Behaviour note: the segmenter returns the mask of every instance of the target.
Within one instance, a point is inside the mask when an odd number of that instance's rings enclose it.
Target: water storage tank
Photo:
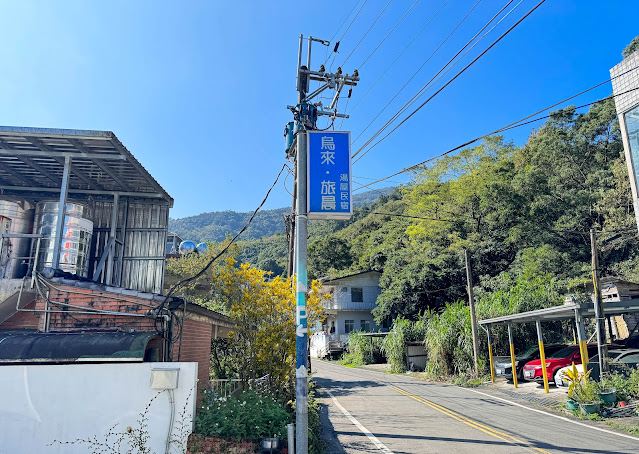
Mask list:
[[[28,271],[29,256],[31,240],[30,238],[2,238],[0,241],[0,278],[11,279],[24,277]],[[27,234],[31,233],[33,227],[34,211],[32,205],[27,202],[17,202],[0,200],[0,234]]]
[[[65,217],[63,227],[62,242],[60,250],[60,261],[59,268],[64,271],[85,277],[87,276],[91,239],[93,232],[92,211],[88,205],[74,202],[67,202],[65,209]],[[37,269],[41,270],[45,267],[53,265],[54,242],[58,213],[59,201],[44,201],[37,204],[35,215],[35,233],[42,234],[39,256],[37,262]]]

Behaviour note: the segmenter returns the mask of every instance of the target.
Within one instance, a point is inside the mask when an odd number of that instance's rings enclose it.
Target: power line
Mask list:
[[[376,212],[370,212],[369,214],[383,215],[387,216],[391,216],[405,218],[421,220],[437,221],[446,222],[457,222],[454,220],[444,219],[430,218],[415,216],[399,214],[390,213]]]
[[[356,14],[351,21],[347,28],[344,32],[341,37],[335,44],[333,52],[335,54],[333,58],[333,60],[331,64],[331,68],[334,62],[340,42],[345,36],[348,31],[353,24],[356,19],[359,15],[363,8],[367,2],[367,0],[364,0],[364,1],[360,8]],[[330,57],[330,53],[329,56],[325,61],[324,64],[326,64],[326,63]]]
[[[393,27],[381,41],[377,46],[365,59],[358,67],[360,70],[364,65],[372,56],[399,25],[403,20],[417,4],[421,0],[416,0],[407,11]]]
[[[354,192],[363,188],[371,189],[370,186],[381,182],[410,171],[467,146],[478,141],[498,133],[528,124],[533,120],[523,123],[521,123],[540,113],[549,110],[574,98],[584,94],[632,71],[637,70],[639,65],[627,71],[569,97],[550,106],[540,110],[530,115],[501,128],[473,139],[438,155],[406,168],[391,175],[383,178],[378,179],[352,191]],[[639,89],[639,88],[634,88],[627,91],[612,95],[608,97],[579,106],[581,108],[601,102]],[[538,121],[542,119],[551,117],[552,115],[538,118],[533,121]]]
[[[436,96],[469,68],[499,42],[506,36],[524,20],[535,11],[539,7],[547,0],[542,0],[525,15],[520,19],[505,32],[494,42],[467,65],[452,78],[447,82],[432,95],[405,118],[389,132],[366,151],[367,153],[400,127]]]
[[[344,25],[357,6],[357,5],[359,2],[359,0],[357,0],[354,5],[350,12],[348,14],[344,19],[341,24],[335,32],[333,36],[330,38],[329,42],[333,42],[333,40],[337,35],[339,31]]]
[[[454,28],[439,45],[405,83],[393,97],[387,103],[381,110],[358,135],[353,141],[354,144],[374,122],[390,105],[431,59],[463,23],[482,0],[478,0]],[[372,140],[381,132],[378,131],[374,136],[357,151],[353,156],[354,157]],[[397,115],[396,113],[391,120],[384,125],[384,129]],[[461,52],[470,42],[470,41],[459,51]],[[445,68],[454,58],[454,57],[443,67]],[[415,98],[416,94],[409,101]],[[419,93],[424,89],[422,88],[418,93]],[[407,105],[405,104],[402,109]]]
[[[246,223],[242,228],[222,249],[219,253],[215,256],[197,273],[189,278],[183,279],[174,285],[168,292],[164,301],[161,305],[165,304],[173,293],[180,287],[202,276],[211,266],[214,262],[224,254],[243,232],[247,229],[254,219],[256,215],[266,202],[271,192],[276,185],[283,171],[288,168],[285,162],[280,170],[275,180],[267,192],[264,198],[258,207],[254,211]]]
[[[469,52],[473,48],[522,3],[522,0],[514,7],[492,28],[487,33],[482,36],[469,48],[470,44],[514,1],[511,0],[502,8],[462,47],[447,63],[402,106],[365,144],[361,146],[353,156],[357,156],[368,145],[376,138],[402,114],[429,88],[433,85]],[[427,102],[440,92],[458,76],[483,55],[483,53],[478,57],[446,84],[437,91]],[[427,62],[425,62],[411,78],[389,102],[382,111],[386,109],[390,104],[417,74]],[[381,111],[366,128],[358,137],[359,138],[372,124],[381,113]],[[458,59],[456,58],[467,48],[469,49]],[[368,150],[363,153],[368,153],[376,144]],[[500,38],[491,45],[496,45]],[[490,49],[490,45],[484,52]]]
[[[375,180],[375,178],[359,176],[353,176],[354,180],[355,178],[358,179],[371,180],[371,181]],[[403,184],[405,182],[393,181],[388,181],[391,183]]]
[[[391,67],[396,63],[403,54],[413,43],[417,38],[428,26],[448,2],[450,0],[445,0],[438,10],[435,13],[411,40],[391,63],[386,68],[374,83],[370,87],[362,97],[358,101],[348,114],[352,113],[363,100],[371,91],[382,78]]]
[[[441,79],[475,47],[480,42],[489,34],[517,8],[524,0],[521,0],[509,11],[489,30],[470,46],[465,51],[462,55],[457,58],[458,53],[453,59],[457,59],[444,70],[441,74],[437,74],[426,84],[408,101],[404,105],[400,110],[369,139],[355,154],[359,154],[365,147],[385,129],[410,107],[429,88],[433,86]],[[511,0],[469,41],[469,43],[485,29],[512,1]],[[357,162],[377,145],[377,143],[362,153],[353,163]],[[438,94],[436,92],[427,102]],[[460,52],[464,49],[462,48]]]
[[[343,67],[346,63],[358,47],[370,31],[381,16],[386,10],[390,4],[393,0],[389,0],[382,10],[378,15],[358,42],[347,57],[342,64]]]

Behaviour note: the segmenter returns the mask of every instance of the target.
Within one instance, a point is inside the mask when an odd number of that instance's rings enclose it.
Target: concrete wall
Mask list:
[[[138,363],[132,364],[36,365],[0,367],[0,388],[2,392],[0,403],[0,454],[31,453],[46,453],[84,454],[93,451],[84,443],[58,444],[53,441],[69,442],[96,436],[98,441],[114,445],[118,435],[127,431],[127,427],[131,427],[133,435],[140,426],[140,413],[146,412],[149,438],[147,444],[151,452],[164,453],[170,421],[171,409],[168,391],[150,388],[152,368],[179,367],[178,388],[173,390],[175,415],[172,438],[180,438],[179,433],[184,427],[185,432],[183,439],[190,432],[195,408],[195,389],[198,370],[197,363]],[[125,441],[115,452],[126,452],[128,447],[126,434]],[[175,444],[169,452],[181,452]],[[107,436],[111,429],[116,435]]]
[[[15,293],[19,291],[22,284],[23,279],[0,279],[0,303]]]
[[[379,273],[366,273],[333,281],[329,284],[325,284],[327,289],[332,287],[333,295],[332,299],[327,304],[327,309],[346,310],[372,310],[375,306],[377,298],[380,292],[379,283]],[[363,288],[363,302],[352,302],[352,287]]]
[[[370,311],[338,311],[336,317],[336,332],[339,336],[339,340],[345,340],[345,337],[349,337],[346,333],[345,324],[345,320],[354,320],[355,324],[354,327],[354,331],[361,331],[360,326],[361,320],[365,320],[370,321],[370,325],[371,327],[370,332],[376,332],[380,327],[375,322],[373,316]]]

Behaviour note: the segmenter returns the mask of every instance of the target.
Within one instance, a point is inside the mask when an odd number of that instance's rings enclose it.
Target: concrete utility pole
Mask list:
[[[469,298],[471,321],[471,325],[473,341],[473,354],[474,360],[475,374],[477,377],[479,373],[478,366],[478,339],[477,324],[474,299],[473,287],[472,274],[469,256],[467,250],[464,251],[467,279],[467,287]],[[513,371],[514,370],[514,363],[513,366]]]
[[[608,361],[608,349],[606,341],[605,323],[605,319],[601,295],[598,268],[599,267],[596,240],[596,235],[594,229],[590,229],[591,244],[592,266],[592,273],[594,289],[594,308],[596,323],[596,330],[600,370],[601,374],[609,372]]]
[[[295,454],[308,454],[308,330],[306,296],[308,291],[307,270],[308,213],[307,200],[307,179],[308,137],[307,130],[317,129],[316,122],[318,116],[326,115],[332,118],[348,118],[347,115],[337,113],[337,103],[341,91],[345,85],[355,86],[359,78],[356,70],[351,76],[343,73],[340,67],[336,73],[327,73],[322,64],[318,71],[311,71],[311,60],[312,42],[318,42],[328,47],[329,42],[308,36],[307,65],[302,67],[302,56],[304,36],[300,35],[297,69],[297,80],[298,102],[297,106],[286,106],[294,112],[295,122],[291,131],[296,137],[295,150],[289,150],[289,156],[296,159],[294,203],[295,211],[293,228],[294,248],[294,258],[289,266],[289,272],[295,273],[296,309],[296,429]],[[321,109],[321,103],[311,104],[311,100],[327,89],[335,89],[335,94],[328,110]],[[310,81],[320,82],[319,88],[309,94]],[[290,265],[294,265],[292,271]]]

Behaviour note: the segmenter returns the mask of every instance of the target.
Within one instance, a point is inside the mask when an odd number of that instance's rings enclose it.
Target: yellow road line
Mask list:
[[[420,396],[411,393],[395,386],[391,386],[392,389],[432,408],[452,418],[492,436],[508,443],[521,445],[523,447],[527,447],[539,452],[547,454],[552,454],[547,451],[533,446],[531,444],[499,431],[491,427],[489,427],[471,419],[440,405],[430,401]]]

